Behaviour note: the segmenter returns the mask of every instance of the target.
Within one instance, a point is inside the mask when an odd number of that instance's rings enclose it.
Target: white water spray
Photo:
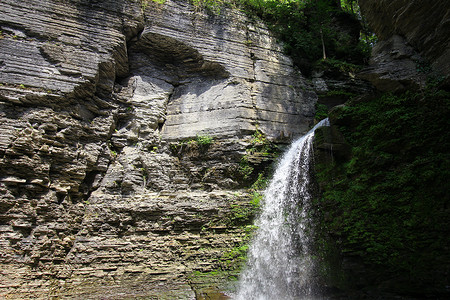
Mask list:
[[[236,300],[272,300],[311,299],[315,296],[314,265],[313,253],[311,253],[311,244],[312,228],[309,214],[310,210],[310,165],[312,157],[312,143],[315,129],[322,126],[329,126],[329,122],[326,118],[320,122],[304,136],[295,141],[279,163],[272,179],[268,187],[265,191],[261,214],[255,224],[258,228],[250,244],[247,265],[240,278]]]

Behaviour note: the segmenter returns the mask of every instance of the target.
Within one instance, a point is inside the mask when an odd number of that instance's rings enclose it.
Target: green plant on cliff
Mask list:
[[[259,130],[258,126],[256,126],[256,129],[253,135],[252,134],[251,144],[255,145],[260,144],[267,144],[268,142],[268,141],[264,134]]]
[[[363,66],[350,63],[345,61],[329,58],[325,60],[323,60],[323,59],[316,62],[316,67],[327,69],[337,70],[338,71],[344,73],[355,73],[361,70]]]
[[[221,258],[221,261],[227,269],[231,269],[231,270],[235,269],[239,270],[243,267],[247,258],[248,244],[248,240],[247,242],[240,244],[224,254]]]
[[[247,156],[243,156],[240,162],[239,169],[239,174],[242,176],[244,180],[248,180],[251,176],[254,170],[254,167],[251,166],[248,160]]]
[[[229,1],[225,0],[190,0],[191,3],[196,7],[200,9],[206,9],[211,12],[215,14],[220,14],[221,8]]]
[[[262,179],[259,177],[255,178],[256,175],[259,176],[263,173],[259,173],[261,168],[257,165],[264,161],[269,162],[276,158],[278,155],[278,149],[274,143],[270,141],[260,129],[259,129],[257,125],[255,131],[249,141],[250,145],[251,146],[246,149],[246,153],[241,159],[238,172],[242,178],[246,181],[256,180],[257,181]]]
[[[328,117],[328,109],[326,105],[318,103],[316,103],[315,106],[315,111],[316,111],[314,119],[318,122],[319,121]]]
[[[213,138],[208,135],[197,135],[195,139],[196,143],[200,146],[207,146],[213,143]]]
[[[145,11],[149,5],[150,2],[154,2],[158,4],[164,4],[166,0],[141,0],[141,6],[142,10],[144,10]]]
[[[325,189],[319,204],[322,214],[322,232],[327,232],[341,241],[341,251],[362,257],[365,263],[380,266],[380,275],[401,276],[407,286],[421,288],[442,285],[445,280],[445,269],[449,267],[450,257],[449,253],[450,217],[449,199],[450,157],[450,132],[447,127],[450,116],[450,93],[432,86],[426,90],[415,93],[409,92],[395,95],[386,94],[371,100],[350,102],[338,117],[341,132],[353,147],[353,157],[348,161],[335,160],[333,165],[318,165],[318,180]]]
[[[259,210],[261,201],[263,200],[263,196],[262,192],[266,187],[268,183],[268,181],[266,177],[264,172],[258,174],[258,177],[251,187],[250,190],[252,193],[252,199],[250,202],[255,208]]]

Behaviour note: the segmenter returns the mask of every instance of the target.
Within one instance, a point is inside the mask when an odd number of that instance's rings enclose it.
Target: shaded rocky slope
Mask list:
[[[184,1],[167,1],[164,5],[148,2],[122,0],[18,1],[6,0],[0,5],[0,99],[1,103],[0,142],[0,260],[2,265],[0,295],[9,298],[47,297],[79,298],[156,296],[170,298],[193,298],[211,280],[193,276],[214,270],[226,271],[218,280],[239,266],[242,242],[249,238],[251,216],[255,213],[248,187],[274,157],[251,136],[257,130],[273,141],[283,141],[304,132],[312,122],[315,94],[309,91],[301,75],[262,24],[248,19],[241,13],[223,10],[219,16],[212,16],[199,11]],[[208,135],[215,141],[203,143],[194,139]]]

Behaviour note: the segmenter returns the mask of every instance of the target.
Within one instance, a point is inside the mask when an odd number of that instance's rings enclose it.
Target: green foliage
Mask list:
[[[252,184],[251,189],[255,191],[257,191],[264,190],[266,187],[268,183],[267,179],[264,175],[264,173],[259,173],[258,176],[257,180]]]
[[[261,202],[264,196],[263,196],[262,192],[266,187],[268,183],[267,179],[264,173],[265,172],[262,172],[258,174],[258,178],[256,180],[252,185],[250,188],[250,192],[252,192],[252,198],[250,202],[250,203],[255,209],[259,210]]]
[[[185,139],[177,142],[171,143],[170,142],[169,147],[172,153],[176,155],[180,155],[185,152],[188,151],[198,150],[201,152],[205,152],[208,148],[210,145],[214,143],[214,138],[207,135],[201,135],[197,134],[195,138]],[[158,149],[153,148],[153,151],[156,151]]]
[[[416,68],[417,72],[421,73],[428,74],[432,71],[432,68],[429,62],[427,61],[422,60],[418,60],[417,62],[416,60]]]
[[[252,145],[256,145],[267,144],[268,142],[268,141],[264,134],[260,131],[259,131],[258,127],[257,127],[254,134],[253,133],[251,141]]]
[[[249,161],[249,155],[252,155],[261,150],[267,150],[266,148],[269,142],[266,138],[263,133],[261,133],[257,128],[250,141],[252,147],[246,150],[246,154],[241,159],[239,169],[239,173],[245,181],[249,180],[254,172],[254,168]]]
[[[260,208],[260,204],[263,198],[263,194],[260,192],[265,189],[268,183],[267,179],[264,174],[265,173],[259,173],[258,176],[257,180],[253,183],[250,189],[252,192],[252,199],[249,203],[258,209]]]
[[[252,193],[251,200],[247,203],[231,203],[231,214],[228,223],[233,225],[252,224],[253,219],[259,211],[260,207],[260,203],[263,197],[261,191],[265,188],[267,184],[267,180],[265,177],[263,172],[260,172],[256,181],[252,185],[248,191]]]
[[[357,65],[347,62],[340,60],[330,58],[326,59],[326,60],[322,59],[316,62],[316,67],[318,67],[335,70],[345,73],[355,73],[361,70],[362,66],[361,65]]]
[[[326,105],[318,103],[316,103],[315,106],[316,113],[315,114],[315,119],[316,121],[320,121],[328,117],[328,109]]]
[[[178,153],[180,148],[181,148],[181,143],[177,142],[173,143],[170,143],[169,146],[170,149],[173,154],[177,154]]]
[[[159,4],[164,4],[166,0],[141,0],[141,6],[142,10],[144,10],[145,11],[149,5],[150,2],[153,2]]]
[[[231,213],[229,223],[232,225],[238,225],[240,226],[244,224],[251,224],[255,215],[257,211],[257,207],[251,202],[249,203],[252,205],[232,204],[231,205]]]
[[[219,15],[222,7],[229,2],[233,2],[234,1],[220,0],[190,0],[190,1],[193,5],[199,9],[205,9],[213,13]]]
[[[322,215],[323,231],[343,238],[342,251],[360,255],[368,263],[381,266],[387,272],[399,272],[407,275],[412,282],[420,283],[427,271],[442,269],[442,261],[450,259],[448,252],[449,243],[450,213],[448,205],[448,198],[450,171],[450,132],[447,127],[450,116],[450,93],[436,88],[431,88],[417,93],[407,92],[399,95],[387,94],[370,101],[354,101],[346,106],[339,118],[346,121],[341,123],[340,129],[349,143],[353,146],[353,155],[351,160],[345,162],[335,161],[333,166],[318,165],[318,180],[324,188],[324,193],[319,205]]]
[[[197,135],[195,139],[196,143],[200,146],[207,146],[213,143],[213,138],[207,135]]]
[[[351,61],[360,64],[367,60],[369,52],[363,47],[370,44],[365,43],[360,46],[357,38],[355,41],[354,33],[346,32],[337,28],[336,21],[345,19],[352,24],[350,27],[358,28],[360,21],[358,22],[359,10],[353,9],[348,10],[336,5],[334,1],[322,0],[288,0],[284,1],[266,0],[242,0],[241,2],[245,10],[262,18],[284,44],[286,52],[293,58],[296,63],[305,68],[307,67],[308,61],[313,62],[323,58],[322,47],[324,46],[328,58],[333,58],[346,61]],[[351,7],[357,7],[357,3],[353,3]]]
[[[257,153],[267,156],[271,156],[276,154],[276,150],[272,142],[268,140],[264,134],[257,127],[254,133],[250,142],[252,146],[248,149],[246,151],[249,155]]]
[[[360,51],[363,56],[365,62],[370,57],[372,49],[378,40],[377,36],[373,33],[367,28],[367,24],[366,26],[365,24],[366,28],[364,31],[364,27],[360,34],[360,38],[359,42],[357,46],[357,51]]]
[[[201,294],[202,289],[201,287],[210,285],[215,286],[219,284],[224,282],[228,282],[237,280],[238,273],[236,272],[240,269],[232,265],[228,268],[223,263],[221,268],[210,271],[205,271],[203,272],[196,270],[190,273],[187,273],[187,278],[189,282],[196,292],[199,290]],[[167,298],[162,297],[161,299],[174,299],[172,294],[171,297]]]
[[[252,199],[250,203],[256,208],[259,208],[260,206],[260,204],[263,198],[263,196],[260,192],[256,191],[255,192],[254,190]]]
[[[357,1],[358,0],[340,0],[340,2],[342,9],[348,12],[355,13],[359,14],[360,12],[359,7]]]
[[[247,243],[243,243],[238,246],[233,248],[221,257],[221,261],[225,264],[228,269],[240,269],[244,264],[247,258],[248,245]]]
[[[149,0],[142,0],[141,2],[141,6],[142,10],[143,10],[145,11],[149,4]]]
[[[244,265],[247,259],[248,245],[252,235],[257,228],[255,225],[245,225],[245,235],[240,243],[239,243],[228,251],[223,254],[220,260],[222,264],[221,268],[224,270],[229,270],[233,271],[240,270]]]
[[[250,178],[253,173],[254,169],[255,168],[251,166],[246,156],[243,156],[240,162],[239,171],[240,175],[242,176],[244,180],[246,180],[250,179]]]

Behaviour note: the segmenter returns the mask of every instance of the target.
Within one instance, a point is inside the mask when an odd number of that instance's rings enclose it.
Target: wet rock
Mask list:
[[[336,125],[332,125],[329,127],[324,127],[318,128],[315,134],[315,143],[314,145],[317,153],[317,157],[321,157],[318,159],[316,159],[317,163],[329,163],[336,159],[340,160],[345,161],[351,158],[351,146],[349,145]]]

